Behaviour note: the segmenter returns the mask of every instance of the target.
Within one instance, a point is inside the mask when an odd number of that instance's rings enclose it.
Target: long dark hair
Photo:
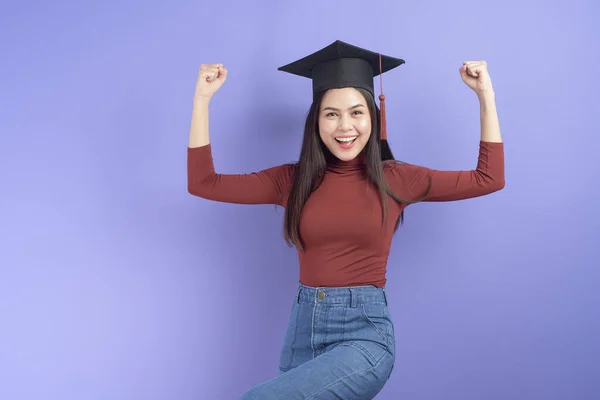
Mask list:
[[[304,129],[304,135],[299,160],[296,165],[293,184],[289,194],[284,217],[284,238],[287,244],[303,251],[304,245],[299,228],[301,212],[310,195],[322,182],[327,166],[327,158],[333,157],[320,138],[318,125],[320,108],[324,92],[315,95],[307,116]],[[392,197],[396,202],[409,204],[417,202],[423,199],[429,191],[431,184],[431,180],[426,194],[420,199],[414,200],[404,200],[395,195],[389,187],[384,177],[384,162],[389,161],[396,162],[387,140],[380,141],[380,116],[379,109],[371,93],[361,88],[356,88],[365,97],[371,118],[372,133],[363,151],[366,157],[366,171],[368,180],[378,190],[382,208],[382,223],[386,220],[388,211],[387,206],[387,196]],[[394,233],[405,219],[403,210],[395,225]]]

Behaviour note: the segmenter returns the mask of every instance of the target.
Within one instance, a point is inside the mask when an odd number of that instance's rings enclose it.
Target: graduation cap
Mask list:
[[[336,88],[355,87],[367,90],[375,97],[374,84],[374,77],[380,75],[380,90],[381,128],[381,140],[386,140],[385,98],[383,94],[381,74],[404,64],[404,60],[384,55],[337,40],[331,44],[305,57],[279,68],[277,70],[312,79],[313,96],[325,90]]]

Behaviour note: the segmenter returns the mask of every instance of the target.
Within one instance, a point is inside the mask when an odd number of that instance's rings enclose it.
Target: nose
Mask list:
[[[350,122],[350,118],[347,116],[345,115],[340,118],[339,129],[342,131],[346,131],[351,129],[352,128],[352,124]]]

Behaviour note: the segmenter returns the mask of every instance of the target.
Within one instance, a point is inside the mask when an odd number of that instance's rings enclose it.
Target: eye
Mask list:
[[[327,112],[326,117],[330,117],[335,116],[335,113],[333,112],[329,112],[331,113],[328,113]]]
[[[355,111],[354,112],[354,113],[359,114],[363,114],[363,112],[358,110],[357,110]]]

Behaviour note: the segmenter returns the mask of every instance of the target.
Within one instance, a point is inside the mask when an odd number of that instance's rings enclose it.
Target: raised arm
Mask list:
[[[242,204],[275,204],[283,206],[286,191],[291,187],[294,169],[293,165],[282,165],[247,174],[219,174],[215,172],[210,144],[200,147],[188,148],[187,160],[188,192],[193,195],[206,199],[223,202]]]
[[[283,165],[248,174],[219,174],[215,172],[209,136],[209,105],[213,95],[223,84],[227,76],[227,71],[222,64],[203,64],[200,68],[194,99],[192,116],[187,155],[188,192],[193,195],[215,201],[243,204],[276,204],[283,205],[284,194],[291,185],[294,168],[292,165]]]
[[[475,169],[471,170],[442,171],[410,164],[388,164],[385,170],[388,183],[395,194],[405,200],[413,201],[417,200],[434,202],[435,201],[451,201],[460,200],[482,196],[501,190],[505,186],[504,171],[504,158],[503,143],[480,141],[478,161]],[[423,198],[427,191],[431,179],[431,187],[425,198]]]
[[[475,169],[463,171],[440,171],[409,164],[388,164],[386,170],[386,176],[391,187],[395,194],[406,200],[414,201],[424,196],[431,180],[431,187],[427,195],[422,201],[451,201],[477,197],[489,194],[504,188],[505,184],[504,157],[504,146],[502,140],[495,100],[495,95],[487,69],[487,63],[482,61],[464,63],[460,70],[461,75],[466,84],[477,93],[480,106],[480,118],[481,130],[478,161]]]

